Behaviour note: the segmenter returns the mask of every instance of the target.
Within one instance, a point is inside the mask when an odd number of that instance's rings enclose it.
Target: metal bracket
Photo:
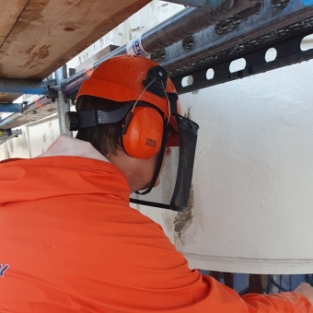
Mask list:
[[[58,91],[60,90],[60,86],[57,85],[55,79],[49,79],[47,82],[47,97],[51,99],[53,103],[58,97]]]

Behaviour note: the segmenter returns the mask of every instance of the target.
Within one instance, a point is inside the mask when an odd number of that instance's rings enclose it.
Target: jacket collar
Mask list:
[[[60,135],[49,147],[46,152],[39,156],[40,157],[63,156],[73,156],[89,158],[103,161],[108,162],[110,161],[106,158],[99,152],[88,142],[82,141],[67,135]]]

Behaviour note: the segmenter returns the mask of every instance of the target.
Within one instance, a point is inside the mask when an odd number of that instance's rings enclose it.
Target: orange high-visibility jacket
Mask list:
[[[178,313],[277,312],[313,312],[307,299],[294,292],[268,296],[258,295],[247,295],[242,298],[234,291],[226,287],[208,276],[203,276],[196,270],[190,270],[185,259],[170,242],[159,225],[137,211],[129,207],[129,188],[124,174],[112,164],[99,160],[73,156],[57,156],[22,160],[13,160],[0,164],[0,312],[11,313],[70,313],[77,312],[140,313],[147,312]]]

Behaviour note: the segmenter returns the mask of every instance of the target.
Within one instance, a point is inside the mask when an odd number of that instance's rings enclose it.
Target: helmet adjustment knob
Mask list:
[[[67,112],[65,115],[65,122],[66,126],[70,131],[74,131],[79,129],[79,120],[77,112]]]
[[[147,87],[147,91],[148,91],[160,97],[165,97],[165,91],[168,75],[166,71],[163,67],[159,66],[156,66],[149,69],[147,75],[146,79],[144,80],[143,81],[144,86]]]

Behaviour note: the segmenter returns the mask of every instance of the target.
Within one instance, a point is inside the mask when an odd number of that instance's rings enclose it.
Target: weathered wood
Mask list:
[[[1,0],[0,15],[4,17],[3,10],[9,17],[0,19],[0,77],[10,78],[43,79],[122,22],[149,2],[149,0],[36,0]],[[1,98],[5,98],[4,93]]]
[[[20,15],[23,11],[25,7],[28,2],[28,0],[1,0],[0,3],[0,18],[1,16],[0,23],[0,50],[3,43],[6,39],[8,35],[9,35]]]

